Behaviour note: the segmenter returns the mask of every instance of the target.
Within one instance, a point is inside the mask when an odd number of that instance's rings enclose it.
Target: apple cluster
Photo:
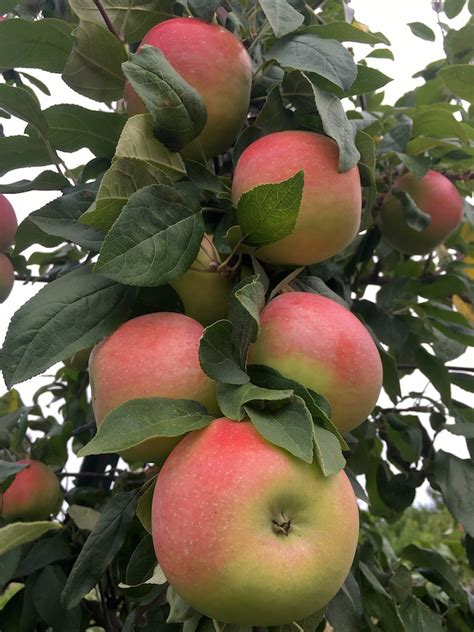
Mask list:
[[[4,302],[8,297],[13,287],[14,279],[14,268],[8,256],[4,253],[13,243],[17,227],[17,220],[15,212],[12,206],[6,197],[0,193],[0,303]]]
[[[216,418],[208,427],[177,437],[155,437],[123,451],[122,456],[131,462],[152,462],[161,466],[155,487],[152,509],[152,532],[157,559],[170,585],[195,609],[226,624],[279,625],[303,619],[324,607],[342,585],[350,569],[358,540],[358,508],[352,487],[344,471],[325,477],[317,463],[308,464],[262,438],[248,419],[238,422],[222,416],[216,394],[216,384],[201,368],[198,347],[205,327],[227,316],[232,279],[222,273],[221,259],[211,234],[205,234],[197,260],[184,275],[171,283],[183,302],[185,314],[167,312],[153,313],[131,319],[93,349],[89,364],[95,418],[99,425],[107,414],[128,400],[153,397],[195,400]],[[376,403],[382,384],[382,367],[377,347],[361,322],[341,304],[320,295],[289,290],[273,298],[260,313],[259,335],[248,351],[247,363],[267,366],[326,397],[332,408],[332,421],[340,432],[349,432],[364,421]],[[243,194],[261,185],[281,182],[303,170],[304,186],[296,226],[291,234],[257,248],[255,255],[264,266],[307,266],[339,254],[357,236],[361,218],[361,187],[357,167],[339,172],[339,150],[334,140],[317,133],[293,130],[269,134],[248,145],[236,163],[232,183],[232,199],[236,206]],[[140,44],[159,48],[173,68],[200,94],[208,113],[202,133],[181,151],[187,159],[208,159],[231,147],[247,114],[251,85],[251,61],[243,45],[226,29],[191,18],[177,18],[157,24]],[[401,251],[421,253],[431,249],[449,235],[461,221],[461,202],[456,190],[444,176],[430,171],[420,182],[410,174],[401,177],[399,184],[433,220],[421,234],[407,226],[399,199],[387,194],[378,222],[382,233]],[[124,92],[129,115],[148,111],[128,82]]]
[[[321,610],[343,585],[355,556],[359,527],[358,505],[345,471],[325,476],[317,462],[307,463],[263,438],[248,419],[237,421],[224,416],[219,406],[216,383],[200,366],[199,348],[205,327],[227,317],[234,280],[253,273],[243,267],[229,274],[212,234],[205,233],[198,256],[188,272],[170,283],[180,297],[186,313],[158,312],[129,319],[92,350],[88,364],[96,425],[100,425],[110,412],[130,400],[155,397],[200,402],[214,419],[207,427],[179,436],[155,436],[121,452],[122,457],[131,463],[155,463],[160,467],[152,502],[152,534],[156,557],[169,583],[194,609],[224,624],[274,626],[301,620]],[[375,406],[382,387],[383,371],[378,349],[366,327],[344,305],[322,295],[297,291],[286,285],[260,312],[258,334],[248,351],[246,364],[270,367],[284,377],[324,396],[331,406],[331,420],[340,433],[350,432],[365,420]],[[256,246],[254,256],[266,270],[312,265],[338,255],[354,240],[360,228],[362,200],[358,168],[339,171],[339,147],[330,137],[309,131],[291,130],[267,134],[250,144],[240,155],[234,169],[231,194],[234,205],[255,187],[283,182],[303,171],[304,181],[299,211],[293,231],[279,239],[265,238],[265,223],[262,217],[262,245]],[[176,18],[159,23],[144,36],[137,54],[146,46],[158,47],[172,67],[201,97],[208,116],[200,134],[180,151],[187,160],[207,160],[225,152],[234,143],[248,113],[252,81],[252,62],[243,44],[227,29],[192,18]],[[453,184],[441,174],[429,171],[421,180],[407,172],[393,186],[408,195],[430,219],[422,231],[408,226],[401,198],[388,190],[376,220],[385,238],[398,250],[412,254],[427,253],[446,239],[462,221],[462,201]],[[47,517],[60,497],[57,479],[46,467],[28,460],[29,467],[19,473],[3,497],[2,515],[7,519]],[[10,247],[16,227],[16,217],[5,197],[0,198],[0,251]],[[6,299],[13,281],[13,269],[7,256],[0,254],[0,301]],[[129,116],[147,112],[146,106],[128,82],[124,96]],[[34,500],[31,492],[42,481]],[[74,360],[83,363],[89,352]]]
[[[341,587],[350,569],[358,540],[358,508],[352,487],[344,471],[325,477],[317,463],[306,463],[262,438],[248,419],[239,422],[222,416],[216,394],[216,384],[201,368],[198,347],[205,327],[227,316],[232,279],[222,273],[221,259],[211,234],[205,234],[197,260],[184,275],[171,283],[181,298],[186,314],[163,312],[148,314],[129,320],[93,349],[89,362],[93,409],[98,425],[112,411],[129,400],[154,397],[193,400],[202,404],[216,419],[204,429],[176,437],[154,437],[121,452],[130,462],[152,462],[161,466],[154,493],[152,512],[153,540],[158,561],[170,585],[195,609],[218,621],[231,624],[278,625],[302,619],[323,608]],[[259,334],[248,354],[247,363],[263,365],[324,395],[332,406],[332,421],[341,432],[350,431],[365,419],[377,401],[382,382],[382,367],[377,347],[360,321],[339,303],[319,295],[292,291],[278,295],[261,311]],[[343,173],[338,171],[339,151],[333,139],[308,131],[287,131],[268,135],[251,144],[240,156],[233,175],[232,198],[236,205],[242,195],[260,185],[280,182],[304,171],[304,186],[296,227],[290,235],[256,250],[256,256],[265,266],[303,266],[326,260],[343,250],[358,233],[361,215],[361,188],[357,167]],[[158,23],[144,38],[141,45],[158,47],[176,71],[199,93],[207,109],[207,121],[200,135],[181,151],[187,159],[209,158],[231,147],[247,114],[251,84],[251,61],[243,45],[227,30],[188,17]],[[129,115],[147,112],[144,104],[128,82],[124,91]]]

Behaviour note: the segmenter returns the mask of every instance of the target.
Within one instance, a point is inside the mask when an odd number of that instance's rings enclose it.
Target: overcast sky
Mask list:
[[[356,19],[368,25],[371,31],[381,31],[389,38],[396,61],[381,59],[369,59],[370,65],[378,68],[394,80],[385,87],[386,102],[392,103],[402,94],[420,84],[421,80],[411,78],[413,74],[432,61],[444,57],[441,38],[430,0],[419,0],[401,3],[390,0],[352,0],[351,6],[355,11]],[[36,70],[32,72],[48,86],[53,96],[48,97],[36,90],[43,108],[58,103],[75,103],[95,109],[102,106],[74,93],[63,83],[58,75]],[[0,341],[3,340],[11,316],[23,303],[40,289],[40,284],[26,285],[17,282],[13,291],[6,303],[0,305]],[[16,210],[19,221],[57,196],[57,192],[35,192],[8,196]],[[468,456],[463,438],[444,432],[438,436],[437,446],[463,457]],[[436,42],[428,42],[414,37],[407,26],[408,22],[425,22],[436,34]],[[30,403],[32,394],[44,383],[44,378],[35,378],[16,387],[20,392],[26,403]],[[31,179],[44,169],[33,168],[11,171],[1,181],[12,182],[22,179]],[[404,391],[421,391],[426,386],[427,380],[419,374],[404,379]],[[72,154],[61,154],[70,168],[88,161],[91,154],[86,150]],[[14,119],[8,120],[2,119],[6,135],[22,134],[25,125]],[[472,348],[469,353],[453,363],[473,366],[474,354]],[[363,57],[371,50],[369,46],[357,45],[354,48],[357,60]],[[456,27],[466,23],[467,11],[451,23]],[[381,405],[390,405],[389,400],[382,395]],[[6,389],[0,377],[0,394]],[[436,392],[429,388],[426,392],[437,397]],[[466,402],[466,393],[462,392],[462,398]]]

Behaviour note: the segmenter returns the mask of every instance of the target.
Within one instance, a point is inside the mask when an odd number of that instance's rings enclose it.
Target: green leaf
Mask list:
[[[80,350],[92,346],[116,329],[130,314],[136,294],[136,289],[123,287],[102,276],[93,274],[88,266],[82,266],[48,284],[21,307],[14,315],[10,323],[0,357],[0,363],[7,386],[23,381],[40,373],[58,361],[68,357]]]
[[[92,508],[74,504],[69,506],[67,512],[79,529],[88,531],[92,531],[96,524],[100,516],[100,512]]]
[[[291,287],[297,290],[321,295],[334,301],[346,308],[349,309],[349,306],[345,300],[338,294],[329,288],[323,280],[315,276],[299,276],[298,278],[291,282]]]
[[[173,13],[172,4],[169,0],[154,0],[150,2],[146,0],[102,0],[101,3],[117,32],[123,36],[126,43],[132,43],[139,42],[148,31],[159,22],[175,17]],[[103,20],[93,0],[69,0],[69,4],[74,12],[82,21],[95,23],[100,26],[104,24]]]
[[[448,338],[456,341],[463,345],[470,346],[474,346],[474,331],[472,328],[450,323],[442,323],[438,321],[431,321],[434,327]]]
[[[293,114],[289,108],[287,108],[283,102],[279,86],[275,86],[270,90],[262,107],[255,120],[254,126],[268,133],[287,130],[293,128]]]
[[[415,174],[417,178],[421,179],[427,173],[431,166],[431,162],[430,158],[422,156],[411,156],[407,154],[398,152],[397,154],[400,159],[407,168],[407,169]]]
[[[12,136],[4,137],[0,136],[0,177],[12,170],[37,166],[50,165],[52,162],[51,156],[43,140],[26,136]],[[0,22],[0,27],[3,23],[4,22]]]
[[[418,110],[413,113],[413,128],[412,133],[414,137],[421,136],[430,136],[436,138],[446,138],[459,139],[467,143],[470,141],[465,130],[459,121],[457,121],[453,114],[445,109],[436,106],[425,110]]]
[[[377,69],[366,66],[362,64],[357,64],[357,75],[355,80],[350,87],[345,93],[346,96],[353,95],[360,95],[375,91],[393,80],[389,77]]]
[[[202,428],[209,424],[213,419],[202,405],[192,400],[182,400],[163,398],[148,398],[142,399],[130,400],[108,413],[98,427],[97,433],[91,441],[79,451],[78,456],[86,456],[94,454],[113,453],[136,446],[149,439],[156,437],[176,437],[191,431]]]
[[[409,286],[409,290],[414,293],[425,298],[434,299],[442,298],[456,294],[462,294],[469,289],[467,280],[463,277],[452,274],[444,274],[421,280],[411,280]]]
[[[148,485],[145,492],[140,496],[138,503],[136,512],[139,520],[146,531],[151,534],[152,530],[151,513],[153,496],[155,487],[155,480]]]
[[[139,54],[132,54],[129,61],[123,63],[122,68],[125,75],[152,115],[154,122],[154,134],[162,143],[172,151],[178,151],[185,145],[197,137],[204,128],[207,118],[206,108],[198,92],[185,81],[174,69],[160,50],[152,46],[146,46],[141,49]]]
[[[433,476],[434,481],[441,491],[445,502],[450,511],[457,521],[462,524],[467,533],[474,538],[474,463],[470,460],[463,460],[456,456],[440,450],[436,453]]]
[[[189,8],[193,15],[202,19],[207,22],[212,22],[213,17],[215,12],[220,4],[220,0],[188,0],[188,4]]]
[[[15,236],[14,251],[14,255],[18,255],[24,251],[27,248],[33,245],[37,246],[38,244],[46,247],[47,248],[54,248],[62,243],[62,239],[57,237],[50,236],[40,229],[35,223],[31,221],[29,217],[26,217],[19,225]]]
[[[245,405],[245,409],[256,430],[266,439],[272,443],[286,450],[309,464],[313,461],[313,425],[311,416],[303,400],[299,397],[293,396],[290,402],[273,410],[268,409],[262,410],[254,404]]]
[[[46,521],[39,521],[35,522],[16,522],[0,528],[0,557],[16,547],[26,543],[31,542],[39,538],[48,531],[55,529],[61,529],[62,525],[56,522]]]
[[[156,565],[156,556],[154,550],[152,537],[149,535],[145,535],[133,552],[128,563],[126,571],[126,579],[127,585],[134,586],[141,585],[152,577],[154,569]]]
[[[41,111],[41,107],[39,102],[33,93],[26,89],[5,84],[0,84],[0,108],[12,115],[32,125],[44,137],[48,135],[48,123],[44,113]]]
[[[303,171],[300,171],[290,178],[279,183],[266,184],[258,186],[242,195],[237,205],[237,218],[246,244],[253,247],[259,247],[279,240],[292,233],[296,224],[302,197],[304,181]]]
[[[407,629],[414,632],[443,632],[443,625],[442,618],[418,599],[411,595],[400,605],[400,615]]]
[[[439,74],[447,88],[453,92],[456,96],[469,102],[474,104],[474,66],[467,64],[460,64],[458,65],[450,65],[440,70]]]
[[[316,84],[307,76],[303,75],[310,84],[313,92],[316,107],[321,118],[324,131],[328,136],[335,140],[339,148],[339,171],[344,172],[350,169],[356,165],[360,158],[360,154],[355,144],[355,138],[356,128],[351,125],[344,110],[340,99],[334,95],[318,88]]]
[[[173,181],[177,180],[186,173],[183,161],[178,153],[171,153],[153,136],[153,121],[149,114],[132,116],[127,122],[123,130],[116,148],[115,160],[125,158],[143,160],[151,165]]]
[[[56,199],[29,215],[29,219],[46,233],[77,244],[87,249],[98,252],[104,236],[102,232],[94,228],[80,224],[78,220],[94,199],[96,195],[94,191],[84,189],[80,191],[68,194]]]
[[[123,44],[105,27],[92,23],[81,21],[73,33],[76,43],[63,71],[62,77],[66,84],[81,95],[100,102],[110,102],[123,97],[124,77],[120,66],[128,58]]]
[[[69,632],[79,632],[81,625],[81,607],[76,607],[66,611],[61,605],[61,592],[66,581],[66,576],[64,572],[57,564],[53,566],[47,566],[37,577],[33,589],[33,603],[36,610],[42,619],[48,625],[54,630],[66,630]]]
[[[406,222],[409,227],[417,231],[422,231],[430,225],[431,221],[431,215],[423,212],[416,204],[413,198],[405,191],[401,189],[395,188],[392,191],[392,195],[400,201]]]
[[[393,60],[395,59],[393,54],[391,50],[389,49],[378,49],[371,51],[367,56],[366,54],[366,58],[370,58],[387,59]]]
[[[293,390],[277,390],[262,388],[249,383],[241,385],[218,383],[217,388],[217,393],[219,406],[223,414],[228,417],[237,421],[241,421],[247,416],[246,405],[253,402],[261,402],[263,407],[266,402],[287,402],[293,398]]]
[[[412,134],[412,130],[413,124],[412,119],[405,115],[402,115],[397,123],[392,127],[388,133],[384,134],[383,138],[378,148],[381,153],[393,151],[398,152],[404,152]]]
[[[243,280],[234,287],[229,300],[229,318],[232,323],[232,341],[236,350],[238,350],[238,354],[241,367],[244,367],[248,351],[250,344],[256,340],[259,327],[259,315],[265,304],[265,290],[258,275],[254,275]]]
[[[217,381],[229,384],[245,384],[249,382],[249,377],[241,368],[239,362],[238,354],[232,343],[232,323],[228,320],[220,320],[205,329],[200,341],[199,354],[200,363],[203,370],[208,376]]]
[[[315,453],[322,471],[325,476],[329,476],[335,474],[344,468],[346,461],[342,454],[341,446],[336,436],[328,430],[315,424],[313,427],[314,435]]]
[[[121,492],[111,497],[102,509],[100,517],[81,550],[70,573],[62,594],[62,605],[69,609],[77,606],[85,595],[92,590],[117,554],[126,538],[130,524],[133,519],[138,500],[139,492],[135,490],[130,492]]]
[[[84,147],[89,149],[95,155],[101,157],[109,157],[113,156],[118,139],[126,121],[125,116],[110,112],[104,112],[91,110],[78,105],[70,104],[60,104],[51,106],[43,112],[49,126],[48,139],[53,147],[63,152],[74,152]]]
[[[359,586],[352,572],[350,572],[344,584],[337,594],[328,604],[326,615],[329,623],[339,632],[352,632],[356,629],[362,615],[363,610],[361,594]]]
[[[41,173],[31,181],[27,180],[23,180],[8,184],[0,184],[0,193],[12,194],[21,193],[32,191],[38,191],[61,190],[69,187],[70,184],[67,178],[56,172],[46,170]]]
[[[455,18],[462,10],[467,0],[445,0],[444,5],[444,11],[447,17],[451,19]]]
[[[27,465],[18,463],[11,462],[0,460],[0,492],[4,492],[14,479],[17,473],[21,471],[27,467]]]
[[[337,41],[330,39],[323,39],[311,33],[298,33],[298,34],[285,37],[272,46],[264,56],[265,60],[276,60],[282,67],[314,73],[322,77],[344,91],[348,90],[356,78],[357,70],[352,55]]]
[[[432,41],[434,42],[436,38],[434,33],[431,28],[429,28],[426,24],[419,22],[414,22],[412,23],[408,23],[407,25],[415,36],[427,41]]]
[[[285,0],[259,0],[259,3],[276,37],[280,38],[299,28],[302,24],[304,20],[304,16],[295,9]]]
[[[382,363],[383,373],[383,387],[387,394],[394,403],[401,395],[400,380],[397,369],[397,366],[393,356],[386,352],[381,348],[379,346],[379,352]]]
[[[414,544],[410,544],[401,551],[401,556],[414,564],[421,574],[428,578],[431,581],[437,584],[451,596],[451,598],[463,604],[467,604],[467,594],[459,583],[457,575],[451,564],[438,551],[420,547]]]
[[[152,185],[139,190],[129,200],[104,240],[94,271],[99,272],[112,279],[126,284],[147,287],[156,287],[179,277],[187,271],[197,256],[204,232],[204,223],[199,205],[190,208],[189,199],[180,194],[178,189],[165,185]]]
[[[112,226],[130,197],[137,191],[145,187],[155,184],[172,184],[172,180],[159,169],[147,162],[131,158],[122,158],[114,161],[102,178],[95,201],[80,218],[80,223],[92,226],[107,232]]]
[[[453,384],[460,388],[469,392],[474,392],[474,376],[467,373],[460,373],[450,372],[450,376],[452,384]]]
[[[166,621],[167,624],[180,623],[189,620],[197,614],[195,610],[176,592],[172,586],[169,586],[167,590],[166,597],[170,608],[170,612]]]
[[[431,383],[441,395],[443,402],[449,403],[451,398],[449,372],[441,360],[427,351],[421,346],[420,346],[415,349],[414,354],[415,360],[418,367],[425,376],[429,379]]]
[[[337,40],[341,42],[348,41],[374,45],[382,43],[390,46],[390,42],[382,33],[373,33],[364,31],[346,22],[337,20],[332,22],[324,24],[313,24],[305,29],[306,32],[314,33],[322,38],[333,39]]]
[[[48,18],[35,21],[23,19],[9,19],[0,22],[0,70],[7,70],[13,68],[36,68],[52,72],[61,72],[65,64],[73,44],[71,33],[71,26],[62,20]]]
[[[280,390],[290,389],[299,397],[304,401],[312,417],[314,423],[331,432],[336,436],[342,448],[348,451],[348,446],[330,419],[331,411],[329,403],[325,397],[307,388],[295,381],[287,378],[274,369],[261,365],[250,365],[248,368],[248,373],[253,383],[264,388]]]

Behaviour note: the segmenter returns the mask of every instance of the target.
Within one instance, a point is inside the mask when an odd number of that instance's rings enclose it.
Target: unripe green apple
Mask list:
[[[9,258],[5,254],[0,253],[0,303],[4,302],[10,294],[13,287],[14,281],[14,269],[12,264]]]
[[[463,201],[456,188],[449,179],[437,172],[431,170],[419,180],[413,173],[404,174],[396,183],[396,187],[408,193],[423,212],[431,216],[431,222],[423,231],[417,231],[408,226],[404,214],[401,201],[393,195],[389,195],[378,213],[377,222],[382,233],[389,242],[397,249],[407,254],[418,255],[429,253],[438,245],[447,239],[451,233],[455,231],[462,221],[463,213]]]
[[[18,224],[15,212],[11,204],[3,194],[0,194],[0,253],[8,249],[13,243]]]
[[[207,121],[203,130],[197,138],[180,151],[186,158],[195,159],[208,158],[222,153],[233,144],[245,119],[249,105],[252,76],[251,59],[241,42],[229,31],[215,24],[209,24],[194,18],[174,18],[157,24],[145,35],[137,52],[146,44],[159,48],[172,66],[200,95],[207,109]],[[129,115],[143,113],[147,111],[145,106],[128,82],[125,85],[124,97]]]
[[[15,478],[1,498],[1,516],[7,521],[22,520],[32,521],[47,519],[53,513],[58,511],[61,498],[61,492],[58,480],[52,470],[40,461],[26,459],[18,461],[19,464],[27,464],[28,467],[16,474]]]
[[[261,312],[259,337],[249,350],[248,364],[267,365],[289,378],[295,380],[321,394],[327,398],[332,408],[332,420],[339,430],[345,432],[357,427],[367,416],[376,404],[381,389],[383,373],[380,357],[376,345],[362,323],[347,309],[334,301],[319,295],[300,292],[290,292],[274,298]]]
[[[173,450],[158,476],[152,504],[152,532],[155,551],[163,572],[173,588],[195,609],[222,623],[262,626],[286,624],[306,617],[321,609],[338,592],[350,569],[358,540],[358,507],[349,480],[343,472],[324,478],[317,463],[307,464],[263,439],[249,422],[236,422],[221,417],[202,430],[192,432]]]
[[[201,403],[213,414],[217,414],[216,385],[201,369],[198,353],[199,341],[203,331],[203,326],[184,314],[161,312],[141,316],[130,320],[123,324],[111,335],[93,349],[89,362],[89,368],[92,391],[92,404],[96,420],[99,425],[106,414],[121,404],[132,399],[155,397],[196,400]],[[182,436],[176,437],[159,437],[148,440],[121,453],[126,458],[133,461],[162,463]]]
[[[336,143],[324,135],[303,131],[284,131],[267,135],[253,143],[242,153],[236,165],[232,187],[232,199],[236,205],[242,194],[260,185],[283,181],[304,170],[304,188],[299,214],[294,231],[282,239],[258,249],[256,254],[260,260],[277,265],[307,265],[322,261],[335,255],[348,245],[356,235],[359,228],[361,215],[361,187],[357,166],[343,173],[338,172],[339,151]]]
[[[201,323],[205,327],[221,319],[228,318],[228,303],[231,286],[231,280],[216,270],[220,262],[219,256],[213,245],[212,235],[206,235],[203,240],[197,258],[189,270],[182,276],[170,282],[171,286],[176,290],[182,301],[187,315]]]

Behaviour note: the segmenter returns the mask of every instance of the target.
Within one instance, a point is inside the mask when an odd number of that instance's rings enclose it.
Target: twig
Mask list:
[[[107,27],[112,34],[123,44],[123,40],[115,28],[100,0],[93,0],[95,5],[100,13]]]
[[[111,478],[115,478],[115,475],[110,474],[98,473],[89,472],[79,473],[62,472],[56,475],[60,478],[71,477],[80,478],[78,477],[103,479],[110,480]]]
[[[425,262],[421,276],[422,277],[423,277],[427,274],[430,264],[432,260],[433,252],[431,251],[428,256]]]
[[[35,276],[27,274],[15,273],[15,281],[32,282],[32,283],[37,282],[47,283],[52,281],[55,280],[51,278],[47,275],[41,276]]]
[[[453,371],[466,372],[470,372],[474,373],[474,367],[467,367],[459,366],[445,365],[446,369]],[[419,367],[415,365],[405,364],[401,364],[397,366],[397,368],[403,370],[410,370],[410,369],[414,370],[419,368]]]

